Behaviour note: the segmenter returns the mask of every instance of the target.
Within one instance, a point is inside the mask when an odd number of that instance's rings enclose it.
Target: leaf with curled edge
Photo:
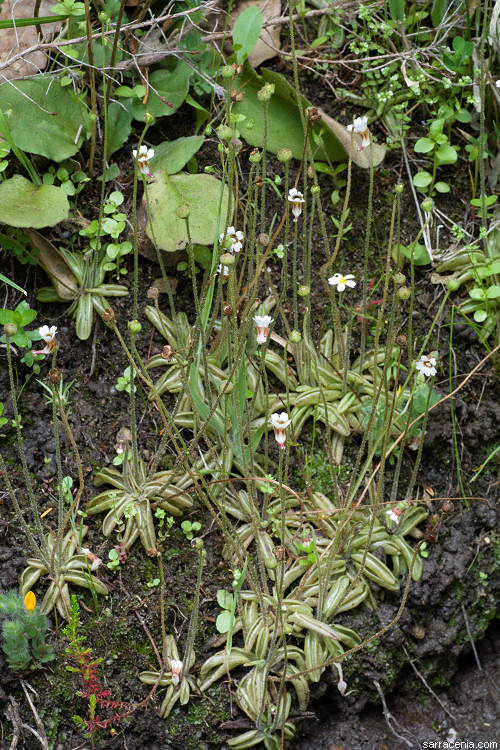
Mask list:
[[[64,257],[51,242],[37,231],[33,229],[29,229],[25,231],[29,236],[32,244],[39,250],[38,261],[49,277],[57,293],[61,300],[71,300],[75,299],[78,293],[79,285],[74,275],[68,265]]]

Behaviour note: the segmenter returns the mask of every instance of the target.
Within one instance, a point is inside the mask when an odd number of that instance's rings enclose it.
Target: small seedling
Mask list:
[[[114,548],[108,552],[109,562],[107,563],[107,567],[112,570],[116,570],[120,568],[120,563],[119,554],[117,550]]]
[[[186,520],[181,523],[182,530],[185,535],[187,540],[191,541],[195,535],[202,527],[201,523],[196,521],[192,523],[188,520]]]
[[[123,375],[119,377],[115,387],[119,391],[124,391],[129,394],[131,393],[131,367],[129,366],[123,371]],[[137,389],[134,384],[134,394]]]

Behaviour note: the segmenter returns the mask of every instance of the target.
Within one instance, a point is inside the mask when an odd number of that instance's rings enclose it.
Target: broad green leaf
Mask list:
[[[58,80],[51,76],[39,76],[31,79],[16,81],[16,88],[7,82],[0,85],[0,105],[12,134],[15,144],[25,152],[44,156],[55,161],[63,161],[78,152],[90,126],[89,114],[86,105],[78,99],[68,87],[62,88]]]
[[[485,300],[487,297],[485,290],[479,287],[475,287],[469,290],[469,295],[472,299],[477,300]]]
[[[122,147],[129,137],[131,132],[132,112],[120,106],[116,102],[112,102],[108,109],[107,153],[108,157],[115,153],[118,149]],[[132,161],[132,155],[130,152],[130,157]]]
[[[389,7],[392,19],[396,21],[404,21],[404,8],[405,4],[404,0],[389,0]]]
[[[435,138],[438,135],[442,133],[444,124],[446,117],[442,116],[437,119],[432,121],[429,128],[429,134],[431,138]]]
[[[68,217],[70,208],[66,192],[60,187],[48,185],[37,186],[19,174],[0,183],[0,221],[15,227],[26,227],[39,228],[56,225]]]
[[[232,603],[232,594],[226,590],[222,589],[217,591],[216,599],[219,605],[222,609],[230,610]]]
[[[426,137],[422,137],[417,140],[414,146],[414,151],[418,153],[427,153],[433,150],[435,146],[434,141]]]
[[[452,146],[446,144],[442,144],[435,153],[440,164],[451,164],[456,162],[458,157],[457,152]]]
[[[257,93],[267,81],[275,85],[275,91],[268,104],[268,128],[267,149],[276,155],[282,147],[289,147],[295,159],[301,160],[304,152],[304,136],[294,87],[283,75],[263,68],[260,76],[246,63],[241,75],[235,80],[235,87],[241,87],[245,94],[243,100],[234,104],[232,113],[245,115],[246,119],[239,129],[240,135],[252,146],[262,147],[264,136],[264,119],[262,103],[257,99]],[[323,113],[321,122],[315,124],[311,131],[322,138],[322,145],[313,149],[315,161],[342,161],[346,159],[350,146],[350,135],[345,126],[337,122],[327,114]],[[352,156],[354,163],[363,168],[370,168],[370,148],[359,151],[355,148]],[[373,162],[376,167],[382,160],[385,154],[385,148],[377,144],[373,144]],[[299,100],[304,111],[313,104],[302,95]],[[252,128],[246,127],[253,122]]]
[[[446,193],[450,192],[450,187],[447,183],[440,181],[436,183],[435,184],[435,188],[438,192],[442,193]]]
[[[232,617],[229,611],[225,610],[219,614],[216,620],[216,627],[219,633],[227,633],[231,625]]]
[[[500,295],[500,286],[495,285],[490,287],[486,290],[486,295],[488,299],[497,299]]]
[[[239,16],[235,24],[233,31],[233,47],[235,51],[237,64],[244,62],[252,51],[258,40],[262,29],[263,21],[263,15],[256,6],[252,6],[245,9]]]
[[[175,113],[179,107],[184,101],[188,92],[190,78],[192,74],[192,70],[184,62],[177,60],[174,67],[154,71],[149,78],[150,89],[147,102],[143,104],[140,100],[134,99],[132,103],[132,111],[135,119],[144,122],[147,112],[156,117],[167,116]]]
[[[426,171],[421,171],[414,175],[413,180],[413,184],[417,187],[424,188],[428,186],[432,181],[432,175]]]
[[[163,169],[155,172],[154,179],[147,185],[154,229],[154,235],[160,249],[170,252],[185,248],[187,244],[186,222],[175,214],[179,205],[185,203],[190,207],[189,225],[192,243],[202,245],[212,245],[217,241],[227,214],[228,200],[228,191],[225,185],[220,212],[219,205],[222,183],[213,176],[205,174],[190,175],[182,173],[169,177]],[[149,221],[146,230],[147,236],[152,239],[151,227]]]
[[[172,141],[166,141],[155,147],[155,156],[149,162],[150,169],[153,173],[160,169],[166,170],[170,174],[174,174],[182,170],[189,161],[197,152],[205,140],[203,136],[192,136],[188,137],[182,137]]]

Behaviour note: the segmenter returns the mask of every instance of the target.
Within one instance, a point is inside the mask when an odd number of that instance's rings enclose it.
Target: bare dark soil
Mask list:
[[[500,704],[500,634],[498,618],[500,596],[499,463],[493,461],[468,491],[473,500],[460,499],[448,401],[432,412],[427,431],[418,487],[420,498],[426,490],[430,511],[441,514],[444,498],[453,498],[453,511],[444,514],[435,539],[429,541],[422,579],[411,586],[408,605],[397,623],[381,641],[343,663],[349,693],[342,699],[330,670],[324,673],[306,717],[295,716],[300,728],[290,750],[399,750],[422,747],[423,741],[444,741],[454,729],[458,740],[484,742],[498,739]],[[117,430],[128,425],[127,398],[114,387],[126,364],[118,342],[99,321],[94,338],[79,342],[62,306],[41,306],[35,302],[36,289],[48,283],[39,269],[13,268],[13,279],[29,290],[28,300],[39,312],[37,324],[58,324],[60,345],[58,363],[68,384],[72,379],[70,424],[86,471],[85,503],[94,495],[93,480],[97,470],[113,461]],[[140,671],[158,667],[151,639],[160,644],[159,588],[146,585],[157,576],[157,569],[137,544],[118,574],[102,566],[98,572],[112,593],[99,601],[100,613],[96,618],[89,593],[81,589],[83,631],[95,657],[101,657],[100,678],[116,700],[140,703],[149,691],[137,680]],[[0,652],[0,749],[14,749],[12,711],[15,704],[25,727],[16,747],[37,750],[42,746],[26,726],[38,728],[21,686],[21,677],[33,690],[33,701],[50,743],[55,750],[90,748],[70,719],[73,714],[86,712],[78,677],[66,671],[65,642],[53,617],[49,626],[57,660],[26,675],[13,675]],[[212,687],[204,698],[192,698],[187,706],[175,709],[167,721],[157,719],[158,698],[95,737],[95,746],[114,750],[158,750],[223,748],[231,732],[220,726],[241,716],[231,695],[235,688],[226,682]],[[468,480],[500,440],[500,387],[496,365],[490,359],[453,399],[457,424],[457,448],[464,479]],[[55,504],[48,493],[55,488],[55,445],[50,425],[52,413],[33,377],[19,399],[28,465],[38,489],[40,514]],[[196,575],[191,547],[176,524],[166,546],[166,626],[182,643],[186,635]],[[202,596],[196,643],[198,668],[210,654],[217,606],[214,593],[228,584],[227,566],[221,558],[222,541],[203,509],[195,507],[189,518],[201,521],[208,555],[202,582]],[[0,493],[0,533],[1,591],[16,587],[28,552],[6,493]],[[360,245],[365,219],[366,175],[355,171],[351,212],[354,225],[343,251],[350,272],[362,263]],[[399,176],[399,158],[391,153],[377,176],[374,213],[378,242],[384,248],[390,206],[384,196]],[[401,596],[388,593],[375,612],[363,609],[340,620],[367,638],[395,618]],[[466,326],[454,327],[454,388],[487,353]],[[417,331],[426,332],[438,308],[443,291],[429,284],[427,269],[417,273],[417,299],[414,320]],[[145,410],[140,402],[139,446],[145,460],[152,455],[161,425],[150,403]],[[432,342],[443,358],[436,385],[444,394],[448,392],[449,318],[442,316]],[[9,464],[10,476],[22,499],[24,491],[12,431],[0,446]],[[112,543],[100,534],[99,518],[91,518],[86,544],[105,560]],[[146,321],[141,336],[141,353],[145,356],[158,352],[163,343]],[[147,287],[159,275],[157,266],[141,258],[140,302],[144,306]],[[180,277],[176,305],[192,315],[191,282]],[[417,232],[409,190],[405,196],[403,232],[411,239]],[[326,311],[321,289],[313,295],[314,326],[319,334]],[[6,402],[6,416],[12,416],[4,352],[0,362],[1,391]],[[121,328],[131,315],[131,299],[125,298],[113,305]],[[77,476],[70,444],[64,446],[65,473]],[[216,162],[215,147],[209,143],[200,154],[200,164]],[[8,288],[5,307],[14,308],[20,299]],[[270,214],[282,210],[269,189]],[[273,278],[279,283],[280,266],[271,264]],[[28,372],[19,364],[18,377],[21,385]],[[375,256],[372,272],[375,276],[382,268]],[[479,665],[471,652],[471,638],[477,648]],[[318,235],[318,265],[324,258]],[[387,700],[386,717],[381,704],[381,695]],[[323,178],[326,195],[333,187]]]

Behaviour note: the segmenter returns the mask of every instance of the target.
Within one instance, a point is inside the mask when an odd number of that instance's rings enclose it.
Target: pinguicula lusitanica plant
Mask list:
[[[243,664],[248,668],[236,691],[238,704],[255,727],[227,741],[231,747],[246,748],[261,742],[268,748],[280,747],[280,737],[291,738],[296,730],[289,717],[292,706],[306,707],[310,688],[328,664],[338,664],[340,692],[346,688],[339,662],[382,634],[378,632],[366,640],[340,622],[341,613],[362,605],[375,608],[379,599],[404,590],[393,623],[399,618],[412,580],[420,578],[423,561],[407,538],[421,536],[417,527],[429,514],[415,499],[415,482],[423,441],[419,441],[414,468],[402,483],[403,447],[413,436],[415,423],[425,432],[428,409],[437,400],[433,385],[438,358],[428,353],[432,327],[415,349],[415,333],[402,327],[413,300],[413,266],[407,287],[391,264],[393,245],[399,241],[400,191],[394,193],[383,278],[378,286],[376,311],[371,314],[364,270],[346,268],[342,240],[352,181],[349,154],[345,203],[333,243],[327,230],[319,184],[298,190],[303,170],[290,187],[290,159],[281,158],[285,190],[281,213],[273,230],[267,224],[264,165],[270,161],[265,147],[251,163],[247,201],[234,200],[240,148],[230,132],[231,89],[229,84],[228,109],[219,132],[222,178],[229,187],[230,202],[213,237],[212,260],[202,281],[196,279],[190,224],[193,212],[180,195],[175,214],[184,220],[196,315],[192,324],[170,294],[168,313],[163,310],[157,290],[150,289],[145,314],[165,340],[162,352],[145,363],[138,345],[143,333],[138,306],[128,326],[128,343],[112,309],[103,315],[121,342],[134,379],[146,389],[162,420],[162,435],[149,466],[140,459],[136,390],[130,387],[131,423],[122,473],[105,468],[96,479],[115,486],[90,502],[89,512],[107,511],[103,529],[106,535],[117,528],[128,550],[139,535],[148,554],[162,554],[154,533],[154,510],[159,507],[178,513],[196,501],[203,504],[223,534],[227,565],[246,570],[244,582],[235,587],[231,645],[207,659],[201,671],[201,690]],[[158,670],[141,674],[142,681],[167,687],[160,715],[167,716],[177,702],[186,703],[194,689],[189,671],[194,659],[195,615],[193,611],[184,656],[162,622],[162,661]],[[304,430],[311,431],[314,449],[320,439],[326,447],[332,482],[328,493],[308,482],[305,491],[295,490],[291,466],[305,456],[301,443]],[[318,344],[314,344],[309,307],[312,286],[322,287],[329,298],[331,317]],[[284,244],[284,273],[277,287],[270,278],[266,262],[279,238]],[[359,434],[357,456],[351,461],[348,482],[339,482],[346,441]],[[366,121],[351,127],[351,148],[372,148]],[[309,136],[310,113],[304,112],[304,170],[315,168]],[[353,357],[352,331],[360,323],[361,353]],[[172,467],[161,471],[161,459],[167,450],[175,456]],[[325,263],[319,270],[312,257],[320,242]],[[394,456],[393,485],[387,483],[386,464]],[[274,92],[267,87],[261,98],[264,110]],[[414,410],[420,388],[424,393],[421,413]],[[158,380],[151,376],[158,367],[167,368]],[[287,302],[292,312],[293,330],[284,309]],[[367,227],[371,220],[371,195],[369,191]],[[154,238],[154,214],[149,215]],[[312,232],[319,225],[320,238]]]
[[[27,567],[21,576],[20,593],[24,598],[41,577],[47,577],[48,587],[41,603],[41,611],[44,615],[56,608],[63,618],[68,618],[70,606],[69,584],[73,584],[92,590],[93,594],[107,595],[109,589],[92,573],[88,558],[82,551],[82,540],[88,530],[84,524],[76,520],[79,506],[84,487],[83,472],[79,452],[72,434],[58,387],[61,375],[56,366],[56,361],[59,344],[57,338],[57,327],[44,325],[38,331],[46,346],[32,354],[51,356],[52,366],[48,377],[52,393],[52,413],[55,438],[58,485],[57,508],[57,528],[47,531],[42,526],[35,488],[27,464],[20,416],[17,403],[18,399],[10,341],[16,332],[14,324],[7,324],[4,328],[7,345],[7,358],[18,450],[31,516],[27,522],[20,503],[12,486],[4,459],[0,454],[0,468],[18,520],[25,534],[27,545],[33,556],[28,558]],[[72,446],[78,470],[79,484],[75,497],[69,508],[65,508],[61,447],[60,421]]]
[[[293,163],[290,145],[284,141],[274,161],[269,150],[269,119],[276,87],[265,81],[257,95],[263,124],[262,144],[250,152],[247,165],[233,105],[242,99],[235,79],[244,74],[239,63],[222,68],[222,81],[227,93],[217,132],[220,157],[220,195],[206,273],[196,276],[195,224],[205,196],[187,195],[164,169],[155,172],[153,151],[144,141],[155,116],[144,113],[145,126],[132,152],[133,294],[131,318],[125,326],[118,309],[104,309],[101,236],[105,210],[105,179],[101,184],[101,207],[97,224],[87,231],[91,252],[73,272],[80,286],[78,304],[85,313],[77,332],[89,334],[95,308],[120,342],[124,353],[119,372],[129,371],[130,419],[116,437],[121,469],[103,466],[94,479],[96,486],[111,485],[85,507],[88,525],[103,512],[102,534],[113,539],[120,566],[146,552],[159,566],[161,651],[157,666],[139,675],[145,683],[166,688],[160,710],[163,717],[238,668],[236,701],[253,726],[227,741],[229,746],[242,749],[260,744],[273,750],[296,733],[291,709],[307,707],[310,688],[328,665],[336,665],[340,693],[347,691],[341,664],[346,657],[378,639],[400,616],[411,584],[423,571],[417,542],[428,510],[418,502],[415,486],[429,411],[439,398],[433,383],[440,373],[439,352],[433,351],[433,324],[423,336],[412,330],[415,278],[412,257],[405,272],[393,266],[394,248],[400,246],[401,186],[395,184],[388,230],[384,239],[383,265],[372,295],[373,158],[367,182],[364,262],[352,264],[347,235],[354,154],[373,154],[374,113],[357,114],[344,130],[348,145],[344,203],[332,229],[316,168],[317,135],[312,130],[322,116],[300,98],[293,15],[296,0],[290,2],[290,36],[296,104],[303,132],[303,152]],[[201,667],[199,680],[193,674],[205,543],[195,538],[196,570],[188,632],[178,640],[169,629],[162,555],[170,540],[154,528],[158,512],[177,517],[193,509],[203,505],[222,537],[226,564],[230,623],[226,639]],[[47,612],[53,605],[67,618],[71,583],[105,594],[106,588],[95,575],[98,557],[81,544],[86,530],[76,514],[83,490],[83,469],[57,388],[58,374],[53,360],[52,376],[59,487],[63,488],[59,434],[62,424],[75,453],[79,479],[75,499],[67,510],[60,489],[57,528],[48,534],[42,525],[24,455],[19,413],[14,411],[31,516],[27,522],[13,490],[11,499],[33,553],[21,582],[23,592],[48,574],[49,587],[41,608]],[[191,318],[176,304],[156,237],[161,209],[169,222],[181,222],[195,308]],[[149,219],[147,231],[156,250],[169,302],[164,306],[157,285],[149,289],[146,309],[139,307],[138,196],[142,189]],[[365,639],[342,623],[342,613],[363,606],[374,609],[381,600],[397,602],[391,624]],[[308,463],[320,446],[330,478],[319,486],[310,478]],[[145,318],[157,329],[164,350],[145,360]],[[318,294],[329,300],[320,334],[311,327],[311,316]],[[158,181],[164,181],[179,201],[159,209],[153,200]],[[141,417],[144,402],[161,422],[156,443]],[[108,122],[109,78],[103,78],[105,159]],[[267,264],[279,244],[282,274],[272,273]],[[45,332],[46,356],[55,356],[53,325]],[[428,230],[433,205],[428,200],[422,208],[427,220],[414,243]],[[406,445],[416,451],[412,467],[404,466]],[[277,208],[270,201],[269,185],[281,195]],[[305,489],[298,488],[295,467],[303,473]],[[10,339],[16,331],[5,331],[11,373]],[[91,82],[92,110],[100,101]],[[102,15],[103,30],[110,21]]]

